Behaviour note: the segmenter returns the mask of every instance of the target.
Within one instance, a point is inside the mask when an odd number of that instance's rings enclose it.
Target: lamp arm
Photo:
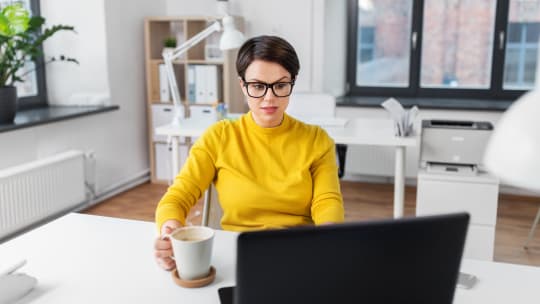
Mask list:
[[[177,59],[180,55],[184,53],[189,49],[215,32],[220,31],[222,27],[219,21],[216,21],[202,31],[197,34],[179,46],[169,53],[169,57],[171,61]]]
[[[209,36],[213,33],[222,29],[221,25],[218,20],[208,27],[185,42],[181,45],[176,48],[171,52],[166,52],[162,54],[166,70],[167,78],[172,95],[173,103],[175,111],[172,124],[178,124],[180,118],[182,118],[180,112],[181,101],[180,94],[173,66],[173,61],[184,53],[192,47]]]

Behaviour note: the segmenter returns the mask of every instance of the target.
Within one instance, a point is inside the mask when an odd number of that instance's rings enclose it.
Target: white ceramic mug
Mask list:
[[[188,226],[181,227],[164,236],[170,239],[172,246],[177,270],[180,278],[184,280],[192,280],[206,277],[209,273],[212,253],[212,249],[214,234],[214,230],[208,227],[200,226]]]

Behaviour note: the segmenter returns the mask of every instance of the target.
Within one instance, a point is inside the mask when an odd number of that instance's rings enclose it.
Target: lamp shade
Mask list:
[[[540,90],[534,90],[524,95],[511,106],[502,116],[497,124],[494,132],[487,146],[485,154],[484,163],[488,170],[499,177],[502,181],[515,186],[535,191],[540,191]]]
[[[222,19],[223,31],[220,39],[219,48],[222,50],[228,50],[238,48],[241,46],[244,41],[244,35],[234,27],[234,19],[230,16],[226,16]]]

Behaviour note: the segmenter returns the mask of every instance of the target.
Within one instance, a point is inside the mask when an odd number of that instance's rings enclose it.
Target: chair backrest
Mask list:
[[[222,229],[221,224],[221,219],[223,212],[219,203],[218,198],[217,191],[212,183],[209,188],[205,192],[204,204],[201,224],[208,227],[221,230]]]
[[[336,106],[335,97],[331,95],[322,93],[295,93],[291,95],[289,104],[286,113],[296,118],[301,119],[307,117],[334,117]]]

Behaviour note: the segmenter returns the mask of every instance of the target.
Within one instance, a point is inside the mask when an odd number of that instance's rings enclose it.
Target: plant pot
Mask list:
[[[6,124],[13,123],[16,114],[17,106],[17,92],[16,87],[12,86],[5,86],[0,88],[0,124]]]
[[[175,49],[176,48],[170,47],[164,47],[162,50],[162,56],[168,53],[173,53]]]

